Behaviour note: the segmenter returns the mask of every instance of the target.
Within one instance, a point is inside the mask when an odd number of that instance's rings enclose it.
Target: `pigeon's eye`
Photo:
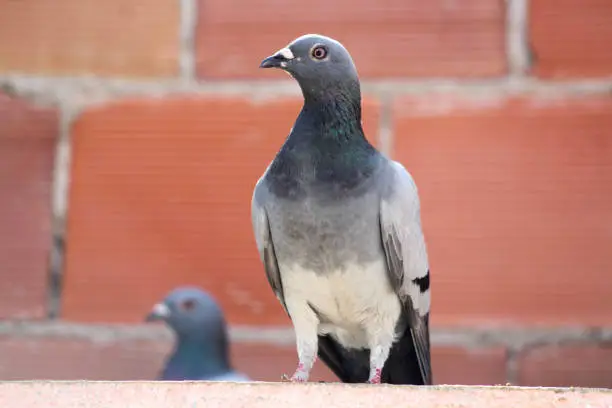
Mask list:
[[[313,48],[311,52],[312,57],[318,60],[322,60],[326,57],[328,53],[326,47],[322,46],[323,45],[318,45]]]
[[[183,310],[188,311],[192,310],[195,306],[195,301],[191,299],[184,300],[186,301],[181,302],[180,307]]]

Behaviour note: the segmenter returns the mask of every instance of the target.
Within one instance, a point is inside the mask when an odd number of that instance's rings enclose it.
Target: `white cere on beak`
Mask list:
[[[287,60],[291,60],[295,58],[293,53],[292,52],[289,48],[284,48],[277,51],[276,55],[280,55],[281,56]]]
[[[170,315],[170,311],[167,305],[166,305],[162,303],[158,303],[153,306],[152,313],[160,317],[164,318],[169,316]]]

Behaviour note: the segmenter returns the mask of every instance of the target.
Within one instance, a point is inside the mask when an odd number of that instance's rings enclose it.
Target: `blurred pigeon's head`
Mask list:
[[[359,85],[357,71],[349,53],[341,43],[331,38],[315,34],[307,34],[296,39],[286,46],[262,61],[260,65],[261,68],[278,68],[287,72],[298,81],[305,97],[316,95],[320,91],[333,91],[339,89],[356,88],[358,93]]]
[[[212,297],[198,288],[192,287],[179,287],[169,293],[163,301],[155,305],[147,316],[145,321],[163,321],[176,332],[179,338],[195,340],[216,337],[221,341],[225,341],[225,322],[221,309]]]

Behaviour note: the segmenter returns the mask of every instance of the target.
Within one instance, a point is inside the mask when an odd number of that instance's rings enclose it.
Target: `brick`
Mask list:
[[[120,340],[89,340],[66,337],[5,337],[0,337],[0,346],[8,352],[0,359],[0,380],[25,380],[29,379],[130,381],[154,379],[158,375],[171,348],[171,341],[126,339]],[[499,384],[505,382],[505,355],[503,349],[490,349],[469,351],[445,347],[434,348],[432,355],[436,384]],[[297,363],[297,355],[294,345],[283,346],[260,343],[233,342],[230,347],[232,365],[238,370],[245,373],[256,381],[280,381],[282,374],[292,375]],[[337,378],[319,359],[314,365],[310,381],[339,382]]]
[[[105,76],[145,77],[152,76],[177,76],[179,71],[179,2],[163,0],[112,0],[101,2],[94,0],[52,0],[22,1],[0,0],[0,56],[0,72],[16,72],[30,74],[63,75],[90,74]]]
[[[463,349],[452,347],[441,347],[433,346],[432,351],[432,368],[435,384],[492,385],[506,383],[506,354],[504,348]],[[262,344],[234,343],[232,347],[232,357],[236,366],[256,379],[264,381],[277,381],[283,373],[291,374],[297,363],[297,354],[294,346],[274,346]],[[310,380],[316,381],[339,382],[338,378],[333,374],[321,360],[316,360]]]
[[[438,347],[434,346],[432,349],[432,370],[434,377],[434,384],[490,385],[506,384],[506,352],[504,348],[464,349],[452,347]]]
[[[394,112],[396,133],[394,155],[413,175],[420,191],[423,222],[429,249],[434,293],[432,317],[433,324],[494,323],[605,325],[612,323],[612,303],[610,296],[612,260],[608,249],[612,246],[612,212],[612,144],[608,130],[612,127],[612,99],[606,96],[563,99],[528,97],[508,100],[485,97],[462,98],[458,95],[447,94],[408,98],[396,101]]]
[[[250,219],[250,203],[254,186],[282,144],[301,106],[301,100],[295,99],[255,102],[239,99],[177,97],[165,99],[128,100],[85,112],[76,122],[73,129],[72,177],[70,189],[62,312],[63,318],[78,321],[141,321],[152,305],[174,287],[183,284],[197,284],[211,292],[225,309],[229,322],[236,324],[289,324],[288,319],[268,285],[256,248]],[[378,125],[377,102],[364,102],[364,128],[374,138]]]
[[[245,373],[255,380],[260,381],[270,381],[275,382],[280,381],[283,374],[290,376],[295,371],[298,361],[297,353],[295,346],[276,346],[267,344],[245,343],[233,343],[231,351],[233,364],[239,370]],[[309,381],[315,381],[338,382],[338,378],[333,374],[321,360],[318,360],[313,367]]]
[[[432,370],[434,374],[434,384],[490,385],[506,383],[505,352],[504,348],[490,348],[469,350],[451,347],[438,347],[434,346],[432,350]],[[297,354],[294,346],[273,346],[262,344],[245,344],[239,343],[232,345],[232,353],[235,364],[254,378],[269,381],[277,381],[283,373],[291,374],[295,368],[297,361]],[[338,378],[331,372],[321,360],[316,361],[310,381],[318,381],[339,382]]]
[[[532,386],[546,386],[591,387],[612,388],[612,345],[578,346],[550,346],[540,347],[524,352],[519,360],[519,380],[521,385]]]
[[[330,2],[323,0],[307,2],[292,0],[284,2],[281,9],[276,2],[260,2],[249,6],[239,0],[200,0],[196,43],[198,76],[205,78],[279,78],[280,73],[257,69],[261,60],[300,35],[308,33],[318,33],[330,36],[342,42],[352,54],[362,78],[387,78],[408,76],[421,77],[466,77],[497,76],[506,73],[504,35],[504,0],[470,0],[459,3],[442,0],[423,1],[415,0],[387,0],[375,3],[366,0]]]
[[[36,318],[45,316],[46,291],[48,260],[51,242],[51,187],[55,144],[59,129],[56,109],[40,107],[0,92],[0,226],[0,263],[2,270],[2,280],[0,280],[0,318]]]
[[[503,387],[448,387],[368,386],[353,384],[319,384],[315,383],[299,384],[262,383],[174,382],[127,382],[119,383],[78,381],[53,383],[39,382],[8,382],[0,384],[0,404],[5,407],[34,408],[48,405],[50,400],[58,406],[74,408],[86,406],[92,408],[115,406],[127,406],[135,408],[152,408],[174,406],[225,408],[277,408],[291,406],[310,407],[332,406],[336,408],[364,408],[372,406],[405,406],[407,401],[418,401],[418,406],[424,408],[466,406],[477,408],[523,407],[544,408],[559,406],[570,408],[579,407],[608,408],[612,397],[611,390],[558,389]]]
[[[35,379],[58,380],[90,380],[123,381],[153,380],[159,374],[172,347],[172,342],[164,340],[125,339],[102,339],[94,340],[58,336],[40,337],[5,336],[0,336],[0,346],[3,351],[0,361],[0,380],[28,380]],[[295,347],[270,345],[253,343],[232,343],[230,347],[232,365],[238,370],[246,374],[256,381],[280,381],[282,374],[292,374],[297,364],[297,358]],[[313,369],[311,381],[338,381],[321,361]]]
[[[612,41],[612,2],[605,0],[539,0],[529,2],[529,24],[530,40],[534,61],[533,71],[538,77],[547,78],[612,77],[612,53],[609,46]]]
[[[29,380],[34,379],[57,380],[110,380],[119,381],[155,379],[170,348],[170,343],[145,340],[126,340],[122,341],[110,340],[89,341],[81,339],[67,338],[14,337],[2,336],[0,342],[3,352],[0,358],[0,380]]]

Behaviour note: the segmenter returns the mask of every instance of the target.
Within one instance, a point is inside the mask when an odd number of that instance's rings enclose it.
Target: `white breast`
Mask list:
[[[285,300],[292,316],[301,313],[312,313],[310,305],[327,321],[318,325],[319,334],[331,333],[344,347],[359,348],[369,347],[370,339],[390,336],[394,336],[395,326],[401,311],[401,305],[389,282],[384,262],[380,261],[364,265],[350,264],[342,269],[321,274],[293,265],[281,266],[282,278]]]

